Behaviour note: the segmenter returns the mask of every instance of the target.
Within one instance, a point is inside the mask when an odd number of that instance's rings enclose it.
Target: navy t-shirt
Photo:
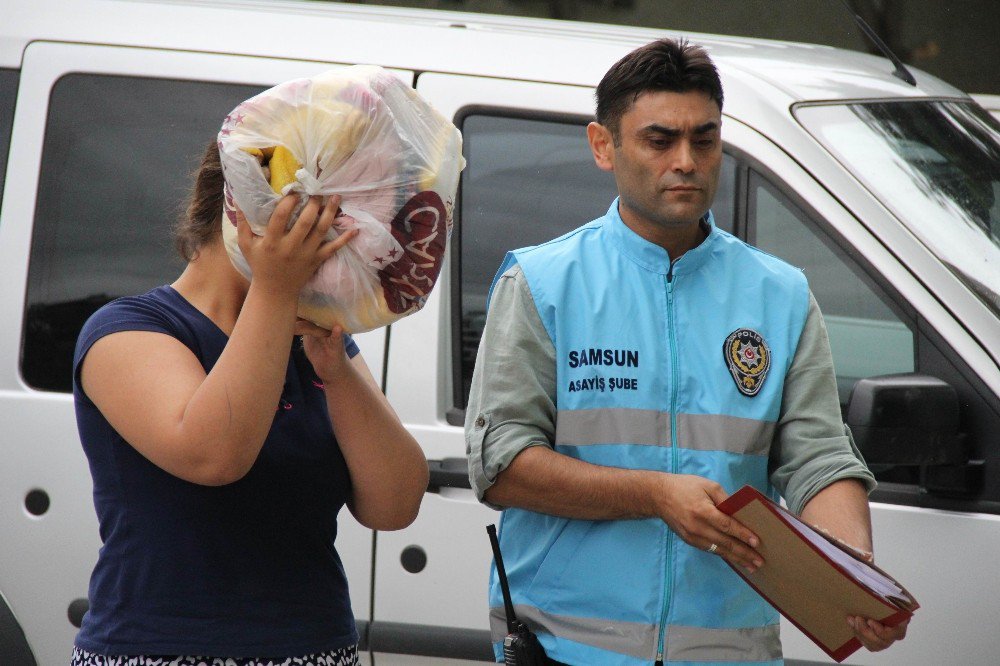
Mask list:
[[[122,298],[103,307],[87,321],[78,340],[74,360],[74,398],[79,432],[94,480],[94,499],[103,543],[89,588],[90,607],[75,642],[81,649],[102,654],[290,657],[341,648],[358,642],[343,566],[334,545],[337,515],[351,490],[349,473],[332,431],[322,385],[298,343],[293,344],[283,391],[272,426],[256,462],[243,479],[221,487],[193,484],[167,473],[142,456],[117,433],[81,389],[78,370],[88,350],[99,338],[119,331],[151,331],[171,335],[190,349],[208,373],[220,356],[229,337],[171,287],[163,286],[137,297]],[[345,335],[345,345],[350,357],[359,352],[355,342]]]

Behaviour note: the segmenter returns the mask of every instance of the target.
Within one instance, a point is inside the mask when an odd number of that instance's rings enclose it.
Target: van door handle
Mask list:
[[[428,460],[429,474],[428,492],[439,492],[442,487],[471,489],[468,473],[468,463],[465,457],[459,458],[446,458],[438,460]]]

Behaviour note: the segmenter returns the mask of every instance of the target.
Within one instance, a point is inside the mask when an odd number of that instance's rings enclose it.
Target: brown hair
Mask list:
[[[716,67],[704,49],[683,39],[675,40],[665,38],[650,43],[631,52],[610,68],[596,89],[596,120],[611,132],[616,146],[620,144],[619,131],[621,118],[641,94],[652,91],[681,92],[700,91],[705,93],[722,108],[723,100],[723,90]]]
[[[224,194],[223,189],[224,183],[218,145],[214,138],[205,150],[200,166],[193,173],[194,183],[185,212],[174,228],[174,244],[177,251],[187,262],[197,257],[199,250],[221,232],[221,221]]]

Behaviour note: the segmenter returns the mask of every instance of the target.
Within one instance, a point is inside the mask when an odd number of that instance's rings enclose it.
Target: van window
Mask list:
[[[2,201],[13,119],[14,110],[19,78],[18,70],[0,69],[0,201]]]
[[[912,313],[901,310],[897,297],[871,279],[862,267],[779,188],[751,168],[748,177],[748,222],[753,244],[803,269],[824,316],[829,334],[842,409],[846,409],[851,390],[858,379],[875,375],[916,372],[940,378],[956,389],[962,409],[960,427],[972,466],[944,466],[935,478],[947,481],[927,484],[928,468],[915,465],[876,465],[871,468],[880,484],[871,499],[878,502],[1000,514],[1000,475],[995,473],[997,458],[996,433],[1000,427],[1000,408],[993,395],[949,347],[946,341]],[[971,480],[981,471],[981,480]]]
[[[888,304],[890,300],[866,275],[853,259],[815,226],[805,213],[763,177],[751,170],[749,184],[751,228],[756,230],[754,245],[805,270],[811,289],[824,315],[833,355],[841,404],[845,407],[854,384],[858,379],[876,375],[913,372],[915,367],[915,334]]]
[[[806,128],[950,269],[996,314],[1000,317],[1000,124],[977,104],[953,101],[910,100],[802,107],[795,112]]]
[[[461,409],[466,405],[475,359],[485,320],[486,299],[490,285],[507,251],[548,241],[604,214],[617,194],[613,176],[596,167],[586,139],[586,119],[474,114],[461,120],[467,166],[462,176],[457,234],[453,241],[453,283],[459,285],[454,321],[455,377],[455,405]],[[713,212],[718,225],[728,231],[733,229],[736,160],[726,154]]]
[[[58,79],[52,91],[44,141],[28,279],[26,324],[23,333],[21,369],[25,382],[38,389],[70,392],[72,353],[81,325],[98,307],[119,296],[137,294],[173,279],[183,267],[172,248],[171,226],[183,210],[192,172],[225,115],[243,100],[261,91],[259,87],[225,84],[74,73]]]

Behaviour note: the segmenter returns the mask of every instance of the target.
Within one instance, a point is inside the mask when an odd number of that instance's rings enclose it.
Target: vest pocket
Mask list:
[[[538,523],[532,534],[539,535],[557,533],[552,542],[538,558],[538,566],[528,591],[528,602],[553,614],[597,618],[616,618],[629,622],[652,623],[658,620],[662,602],[660,594],[663,577],[662,550],[655,545],[662,542],[662,522],[652,519],[640,520],[610,521],[568,520],[559,528]]]
[[[555,590],[563,589],[561,582],[563,576],[568,573],[572,581],[576,577],[570,566],[572,560],[588,530],[589,521],[570,520],[537,514],[544,519],[560,521],[562,525],[558,527],[556,532],[541,558],[529,588],[529,597],[541,607],[546,607],[546,600],[550,598]],[[578,584],[579,580],[574,580],[572,586]]]

